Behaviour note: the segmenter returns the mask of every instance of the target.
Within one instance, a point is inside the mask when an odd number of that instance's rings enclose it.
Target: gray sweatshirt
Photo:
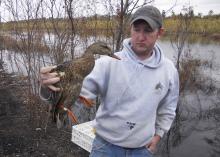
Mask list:
[[[169,59],[165,58],[160,47],[156,44],[154,48],[152,56],[144,61],[140,61],[132,50],[130,43],[130,39],[125,39],[123,45],[123,50],[114,54],[121,58],[121,60],[117,60],[109,57],[102,57],[96,61],[93,71],[84,79],[81,94],[83,96],[90,99],[95,99],[98,94],[101,96],[101,103],[94,120],[94,128],[96,129],[96,133],[104,139],[109,142],[116,145],[129,148],[134,148],[141,147],[149,143],[153,136],[156,134],[162,137],[164,133],[168,131],[175,116],[175,112],[179,94],[179,80],[177,71],[173,63]],[[41,98],[45,98],[42,94]]]
[[[160,47],[156,44],[151,57],[143,61],[139,60],[131,48],[130,39],[125,39],[123,45],[123,50],[114,54],[121,58],[121,60],[116,60],[109,57],[103,57],[97,60],[93,70],[84,80],[81,95],[94,100],[97,94],[101,94],[101,104],[96,114],[96,117],[94,121],[94,126],[96,130],[96,133],[107,141],[113,144],[124,147],[135,148],[143,146],[149,143],[153,136],[156,134],[162,137],[164,133],[168,131],[174,119],[179,93],[179,79],[177,71],[173,63],[169,59],[165,58]]]

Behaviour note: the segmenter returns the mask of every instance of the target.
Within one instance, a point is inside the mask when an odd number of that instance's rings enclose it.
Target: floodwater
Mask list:
[[[220,57],[220,43],[216,42],[209,43],[207,44],[198,42],[196,43],[190,44],[186,47],[185,47],[182,54],[190,52],[190,55],[195,59],[199,59],[203,61],[207,61],[212,64],[211,70],[209,67],[203,67],[202,71],[203,75],[208,76],[210,76],[210,73],[216,82],[218,87],[220,88],[220,84],[217,83],[220,82],[220,61],[219,63]],[[24,55],[14,52],[5,50],[1,50],[0,53],[0,59],[4,61],[5,64],[8,71],[9,72],[18,73],[16,72],[21,73],[25,75],[27,74],[25,68],[26,70],[25,64],[27,61]],[[160,40],[158,43],[162,49],[164,53],[164,55],[171,59],[175,64],[176,57],[175,48],[173,48],[169,40]],[[42,57],[36,57],[35,61],[32,61],[33,63],[41,65],[49,65],[54,64],[52,60],[48,55],[44,55],[42,59]],[[81,50],[86,48],[85,47],[89,44],[84,45],[82,41],[75,49],[76,51],[75,56],[80,56],[81,54]],[[90,42],[93,40],[89,41]],[[44,59],[44,64],[43,62]]]
[[[187,91],[182,95],[180,99],[181,103],[180,109],[181,117],[178,123],[179,127],[172,135],[169,152],[168,155],[161,151],[156,154],[157,157],[167,157],[165,156],[174,157],[220,157],[220,61],[220,44],[215,42],[206,43],[197,42],[185,47],[184,52],[188,53],[188,51],[193,58],[203,60],[201,61],[206,61],[211,64],[205,65],[200,66],[200,74],[198,77],[206,78],[204,82],[204,89],[200,89],[195,91]],[[0,59],[3,60],[6,68],[9,73],[19,73],[23,75],[27,75],[26,66],[26,61],[23,55],[15,52],[10,52],[6,50],[2,50],[0,53]],[[158,42],[164,52],[164,54],[174,62],[176,54],[174,49],[170,43],[171,42],[166,40],[162,40]],[[46,65],[50,65],[51,60],[48,56],[44,56],[43,60],[45,60],[44,65],[41,57],[36,60],[31,62],[36,64],[34,65],[39,65],[36,69],[38,72],[40,66]],[[210,87],[212,86],[216,87],[214,89]],[[79,47],[75,49],[80,49]]]
[[[171,140],[171,144],[170,151],[169,155],[165,155],[164,152],[160,153],[155,156],[161,157],[165,156],[176,157],[220,157],[220,61],[220,44],[217,43],[202,44],[198,42],[190,45],[184,49],[185,52],[189,52],[193,58],[208,62],[209,64],[201,65],[198,77],[204,78],[201,86],[203,86],[201,90],[186,91],[181,95],[180,100],[180,113],[181,117],[178,123],[179,127],[177,129],[173,134]],[[159,44],[163,49],[166,56],[171,59],[175,62],[175,55],[174,50],[169,41],[160,41]],[[213,89],[212,87],[216,87]]]

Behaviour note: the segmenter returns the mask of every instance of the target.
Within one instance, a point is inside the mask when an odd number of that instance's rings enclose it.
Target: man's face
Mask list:
[[[143,20],[139,20],[135,22],[134,22],[131,27],[131,40],[132,48],[133,50],[140,59],[145,59],[151,56],[152,50],[156,41],[158,38],[162,33],[162,29],[160,29],[152,30],[150,26]]]

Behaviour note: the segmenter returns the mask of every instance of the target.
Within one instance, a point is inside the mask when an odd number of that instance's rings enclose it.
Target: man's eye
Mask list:
[[[136,32],[139,32],[141,30],[137,28],[134,28],[135,33]]]
[[[151,29],[145,29],[144,32],[146,33],[150,33],[154,31]]]

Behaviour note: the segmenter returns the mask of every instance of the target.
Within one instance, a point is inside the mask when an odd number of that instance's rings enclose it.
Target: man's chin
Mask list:
[[[137,47],[134,47],[132,48],[133,50],[136,54],[140,54],[147,53],[148,52],[148,48],[144,47],[139,47],[141,46]]]
[[[135,52],[141,54],[145,53],[149,50],[145,48],[138,48],[138,50],[137,48]]]

